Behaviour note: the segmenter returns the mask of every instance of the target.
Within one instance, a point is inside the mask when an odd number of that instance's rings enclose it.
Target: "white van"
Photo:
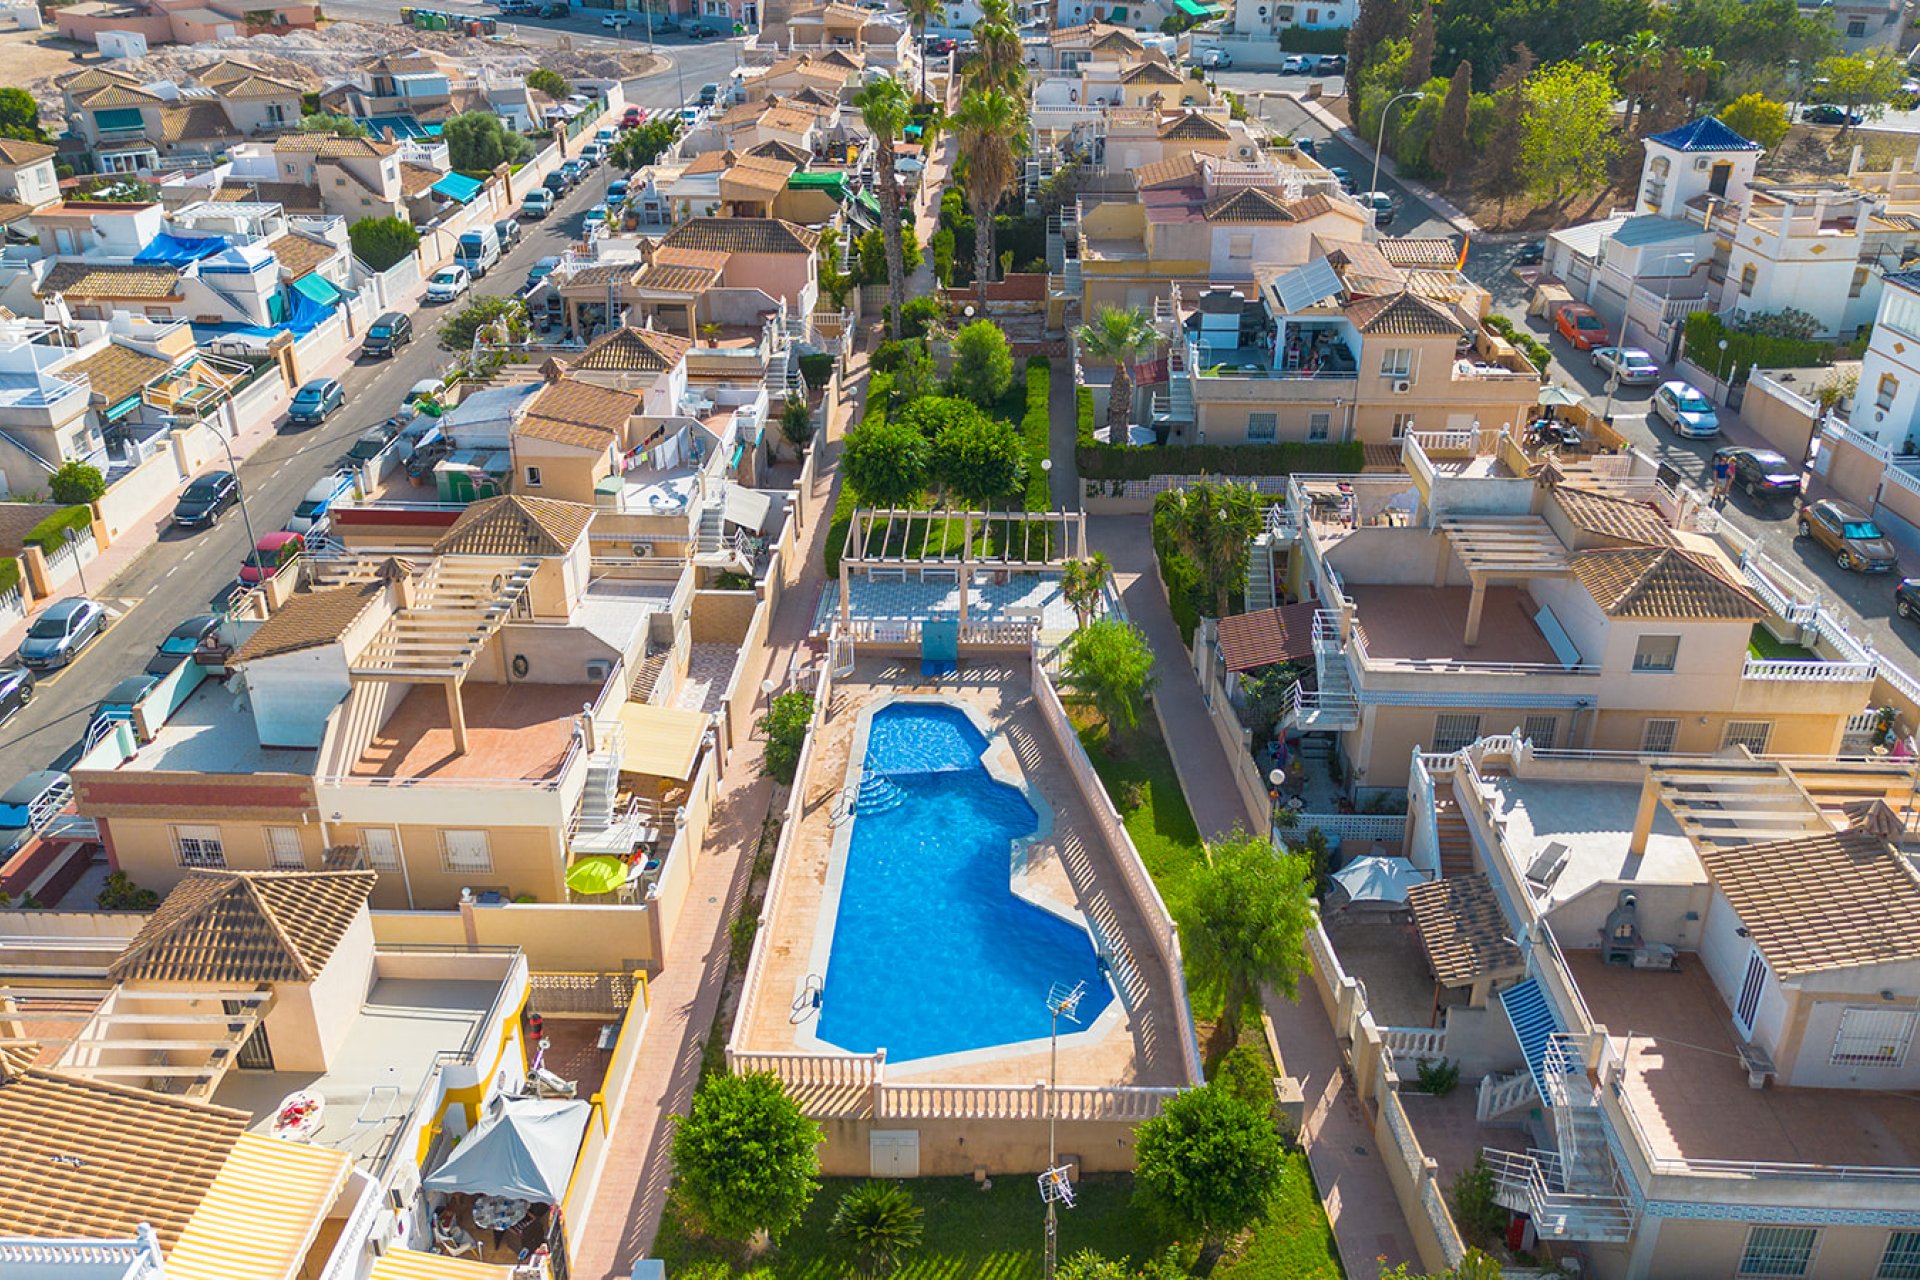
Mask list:
[[[309,489],[284,527],[286,531],[300,534],[309,539],[324,535],[329,525],[330,510],[335,503],[353,491],[353,476],[346,472],[336,472],[316,481]]]
[[[481,277],[501,258],[501,247],[498,233],[492,223],[483,224],[460,235],[455,247],[454,262],[465,269],[474,280]]]

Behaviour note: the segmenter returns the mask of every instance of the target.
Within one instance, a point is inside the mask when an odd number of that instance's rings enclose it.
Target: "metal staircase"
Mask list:
[[[1271,536],[1263,530],[1252,539],[1247,574],[1245,594],[1246,611],[1251,612],[1271,608],[1275,605],[1273,544]]]
[[[1189,377],[1186,345],[1176,337],[1169,350],[1168,363],[1168,392],[1153,396],[1153,424],[1170,426],[1192,424],[1195,420],[1193,393]]]
[[[1281,728],[1299,728],[1302,732],[1352,730],[1359,726],[1359,706],[1346,656],[1340,640],[1337,615],[1329,611],[1316,612],[1313,631],[1316,666],[1316,688],[1311,690],[1298,681],[1289,691],[1281,719]]]

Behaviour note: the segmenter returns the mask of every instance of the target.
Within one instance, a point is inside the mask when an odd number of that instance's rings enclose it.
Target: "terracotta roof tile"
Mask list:
[[[254,76],[266,75],[262,68],[242,60],[229,57],[225,57],[193,73],[193,78],[200,84],[213,87],[236,82]]]
[[[1198,111],[1186,111],[1161,125],[1157,136],[1163,140],[1228,140],[1231,136],[1230,130],[1225,125]]]
[[[58,293],[75,298],[170,298],[178,296],[179,271],[169,267],[136,265],[118,266],[103,266],[83,261],[65,261],[56,263],[43,280],[37,292],[42,296]]]
[[[1208,202],[1202,214],[1208,222],[1245,222],[1284,223],[1298,221],[1294,208],[1281,196],[1264,188],[1242,187],[1217,196]]]
[[[697,176],[709,173],[719,173],[725,171],[734,162],[735,154],[730,149],[704,152],[694,157],[681,171],[681,176]],[[751,118],[757,119],[757,112]]]
[[[0,227],[8,226],[32,214],[35,210],[33,206],[13,201],[0,201]]]
[[[656,262],[643,270],[631,283],[637,288],[668,292],[698,294],[703,293],[718,281],[720,269],[694,266],[687,266]]]
[[[639,261],[628,261],[597,264],[572,271],[563,280],[556,282],[561,289],[580,287],[604,288],[610,285],[624,285],[632,283],[644,267]]]
[[[92,392],[105,407],[111,407],[139,393],[146,384],[173,368],[171,360],[110,342],[105,348],[91,356],[57,370],[57,376],[84,375],[89,379]]]
[[[57,155],[57,148],[52,145],[10,138],[0,138],[0,162],[10,166],[16,166],[33,163]]]
[[[1485,874],[1476,873],[1427,882],[1409,889],[1408,903],[1435,978],[1442,986],[1459,987],[1484,978],[1523,971],[1525,964],[1494,890]]]
[[[232,99],[261,99],[292,96],[300,96],[301,90],[296,85],[261,74],[253,74],[216,86],[220,96]]]
[[[308,274],[341,253],[340,249],[331,243],[315,240],[295,232],[288,232],[267,245],[275,253],[284,269],[295,279]]]
[[[1316,606],[1310,602],[1262,609],[1221,618],[1218,623],[1218,637],[1227,670],[1235,672],[1247,671],[1284,662],[1313,661],[1312,630]]]
[[[1426,267],[1439,267],[1452,268],[1459,259],[1458,247],[1450,240],[1440,237],[1383,237],[1379,242],[1379,248],[1389,261],[1401,268]]]
[[[643,396],[632,392],[617,390],[562,376],[534,397],[524,417],[515,428],[515,434],[581,448],[606,448],[623,435],[629,418],[639,411]]]
[[[370,897],[379,876],[371,871],[319,872],[250,872],[194,870],[172,889],[108,970],[115,981],[219,983],[311,982],[316,978]]]
[[[167,143],[195,140],[237,138],[241,136],[231,123],[224,108],[217,101],[199,99],[161,107],[159,112],[161,140]]]
[[[738,192],[749,197],[770,198],[777,195],[786,188],[788,178],[795,169],[791,163],[776,161],[770,162],[758,157],[747,157],[720,176],[720,192],[723,198],[733,198],[730,193]],[[758,160],[761,164],[751,167],[745,162],[749,159]]]
[[[779,219],[723,218],[695,218],[682,223],[667,234],[662,243],[669,247],[737,253],[788,254],[812,254],[819,243],[819,232]]]
[[[797,133],[803,133],[816,123],[817,117],[812,113],[793,105],[784,104],[764,112],[754,123],[759,127]]]
[[[1179,74],[1160,62],[1148,60],[1138,63],[1120,75],[1120,83],[1132,85],[1147,84],[1179,86],[1185,82]]]
[[[331,134],[301,133],[282,136],[274,142],[275,153],[302,153],[341,158],[385,156],[391,154],[397,145],[367,138],[347,138]]]
[[[468,507],[433,548],[436,554],[554,556],[566,554],[584,535],[594,515],[593,508],[582,504],[511,494],[478,502]]]
[[[125,73],[104,67],[96,67],[80,71],[56,82],[63,91],[69,94],[76,95],[110,85],[138,86],[137,79]]]
[[[1765,616],[1765,609],[1750,591],[1725,576],[1705,554],[1674,547],[1637,547],[1584,551],[1572,559],[1572,572],[1608,616],[1653,620],[1757,620]]]
[[[281,204],[286,213],[321,212],[323,208],[319,187],[315,185],[283,182],[234,182],[230,181],[219,188],[214,197],[215,201],[261,201]]]
[[[751,156],[771,158],[787,161],[798,167],[803,167],[812,161],[811,154],[783,140],[771,139],[753,146],[747,154]]]
[[[446,174],[431,167],[404,161],[398,166],[403,194],[409,198],[424,194]]]
[[[1456,335],[1462,332],[1462,327],[1447,308],[1411,292],[1403,291],[1361,299],[1345,306],[1346,317],[1361,333],[1388,336],[1435,336]]]
[[[1564,483],[1553,491],[1554,498],[1571,523],[1582,530],[1608,537],[1651,546],[1673,546],[1676,541],[1667,523],[1650,504],[1623,497],[1584,490]]]
[[[351,586],[295,593],[245,640],[229,661],[238,664],[335,643],[382,592],[376,584],[358,584]]]
[[[1701,846],[1696,850],[1706,870],[1777,975],[1920,960],[1920,883],[1906,860],[1872,832],[1858,829],[1787,840],[1730,847]]]
[[[658,373],[674,368],[685,358],[692,342],[684,337],[660,331],[626,326],[602,337],[587,347],[579,357],[569,362],[570,369],[589,371]]]
[[[77,105],[87,109],[152,106],[161,105],[164,100],[132,84],[115,81],[76,97]]]
[[[1193,152],[1183,152],[1140,167],[1133,171],[1136,187],[1140,191],[1169,188],[1198,187],[1202,168],[1198,155]]]

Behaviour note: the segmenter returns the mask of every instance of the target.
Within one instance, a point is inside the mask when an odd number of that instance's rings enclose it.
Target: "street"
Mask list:
[[[229,509],[214,528],[188,532],[167,527],[155,544],[109,582],[87,579],[87,593],[120,616],[71,666],[39,678],[32,702],[0,729],[0,786],[32,770],[69,764],[97,700],[121,678],[138,673],[174,625],[201,611],[233,581],[249,545],[240,509]],[[448,306],[423,305],[415,313],[416,340],[389,361],[357,360],[339,376],[348,396],[344,407],[321,426],[291,433],[284,427],[241,465],[239,472],[247,512],[258,535],[279,529],[312,482],[329,472],[359,434],[391,417],[412,384],[437,374],[452,357],[437,344],[439,322],[465,303]],[[538,257],[561,254],[580,232],[584,212],[600,199],[608,177],[604,168],[590,174],[544,221],[523,223],[524,237],[472,290],[475,295],[506,295],[517,290]],[[678,107],[672,70],[627,85],[629,99],[649,107]],[[684,51],[699,56],[708,76],[731,64],[734,53],[726,42],[713,42]],[[167,507],[154,514],[164,521]]]

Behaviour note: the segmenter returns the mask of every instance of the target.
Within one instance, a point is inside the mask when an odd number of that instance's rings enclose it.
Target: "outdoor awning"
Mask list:
[[[498,1195],[557,1205],[564,1199],[591,1111],[589,1104],[580,1100],[502,1099],[498,1109],[474,1127],[437,1170],[421,1180],[424,1188],[434,1191]]]
[[[352,1166],[348,1154],[328,1147],[298,1144],[254,1134],[242,1134],[165,1261],[169,1280],[274,1280],[297,1272],[347,1181]]]
[[[1222,618],[1218,623],[1218,639],[1227,670],[1237,672],[1248,671],[1284,662],[1313,662],[1312,627],[1317,606],[1310,602],[1268,608]]]
[[[1176,0],[1176,6],[1180,11],[1197,18],[1206,18],[1214,16],[1220,11],[1215,7],[1199,3],[1194,0]]]
[[[308,273],[295,280],[291,286],[295,291],[311,301],[329,310],[340,301],[342,294],[329,280],[315,273]]]
[[[723,508],[725,520],[758,534],[764,534],[773,505],[773,495],[736,485],[729,485],[726,491]]]
[[[370,1274],[370,1280],[506,1280],[512,1273],[512,1268],[394,1247],[375,1262]]]
[[[118,108],[116,109],[99,109],[94,112],[96,128],[103,131],[144,128],[144,122],[141,110],[137,108]]]
[[[482,180],[455,173],[450,173],[433,184],[430,190],[434,193],[463,204],[472,200],[480,191],[484,185]]]
[[[623,705],[620,718],[625,734],[625,749],[621,762],[621,771],[683,781],[691,778],[702,741],[709,727],[708,717],[702,713],[676,708],[629,702]]]

